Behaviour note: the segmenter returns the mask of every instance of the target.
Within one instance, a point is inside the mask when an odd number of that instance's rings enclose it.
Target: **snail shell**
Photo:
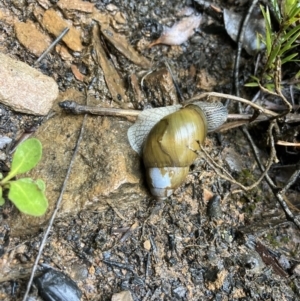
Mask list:
[[[199,143],[203,143],[208,132],[213,131],[226,121],[227,117],[227,109],[220,103],[197,102],[183,107],[179,105],[161,108],[152,109],[143,111],[139,116],[137,121],[128,131],[128,135],[129,141],[133,149],[142,155],[146,171],[146,179],[152,195],[158,199],[164,199],[172,194],[176,188],[180,186],[185,179],[189,171],[189,167],[198,155],[194,152],[200,148]]]

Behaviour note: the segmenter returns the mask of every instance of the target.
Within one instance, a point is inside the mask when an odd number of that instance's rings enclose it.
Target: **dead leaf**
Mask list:
[[[149,46],[149,48],[153,46],[158,44],[175,45],[180,45],[186,41],[194,34],[196,28],[199,27],[202,18],[202,14],[194,14],[187,17],[182,18],[179,22],[175,23],[171,28],[169,27],[164,27],[163,33],[162,34],[156,41],[152,42]]]
[[[251,55],[255,55],[258,51],[264,49],[265,47],[264,43],[259,43],[258,39],[258,35],[261,35],[264,39],[265,35],[265,23],[263,18],[260,12],[253,11],[247,24],[243,40],[243,47],[247,52],[247,53]],[[228,35],[235,41],[237,41],[238,33],[240,29],[241,23],[244,17],[244,13],[236,13],[226,9],[225,8],[223,13],[225,26]]]

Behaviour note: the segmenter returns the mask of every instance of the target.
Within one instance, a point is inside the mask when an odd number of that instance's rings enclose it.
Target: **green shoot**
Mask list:
[[[40,160],[42,155],[42,146],[39,140],[32,138],[25,141],[18,146],[12,158],[11,170],[4,179],[2,174],[0,174],[0,205],[3,205],[5,201],[2,194],[4,190],[8,190],[8,199],[23,213],[34,216],[40,216],[44,214],[48,207],[48,202],[44,193],[45,191],[45,183],[39,179],[36,181],[30,178],[23,178],[15,180],[12,180],[15,176],[26,172],[35,167]]]
[[[272,93],[274,91],[280,95],[281,85],[280,71],[282,65],[284,64],[298,61],[299,56],[299,52],[293,52],[293,49],[299,45],[300,33],[300,5],[299,0],[288,0],[282,1],[282,5],[279,6],[278,0],[271,0],[271,4],[277,20],[279,24],[279,28],[277,32],[273,32],[270,13],[268,7],[265,8],[261,5],[261,10],[265,21],[266,33],[266,37],[261,37],[261,42],[266,45],[266,60],[262,69],[256,78],[251,78],[255,80],[245,85],[249,87],[260,86]],[[300,75],[297,74],[296,77]]]

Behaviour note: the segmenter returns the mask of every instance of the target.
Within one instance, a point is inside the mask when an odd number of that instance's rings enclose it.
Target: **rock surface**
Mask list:
[[[32,53],[37,56],[39,56],[48,48],[51,43],[49,36],[48,36],[37,29],[36,25],[32,22],[32,21],[28,20],[24,23],[25,22],[17,22],[15,23],[15,27],[16,35],[21,44],[25,47]]]
[[[19,112],[37,115],[46,115],[49,111],[58,95],[58,87],[55,81],[51,78],[43,74],[37,70],[20,61],[18,61],[4,54],[0,53],[0,102],[10,107],[14,110]]]
[[[109,205],[115,207],[125,207],[130,203],[138,201],[147,196],[145,186],[140,184],[142,178],[139,157],[131,148],[127,140],[127,131],[131,123],[125,119],[110,117],[88,116],[83,135],[64,195],[62,204],[58,216],[74,215],[83,210],[90,210],[97,211],[105,209]],[[29,176],[35,179],[40,178],[46,182],[46,193],[49,203],[49,208],[45,216],[38,218],[17,213],[11,224],[11,235],[17,235],[32,234],[47,222],[52,213],[57,200],[71,160],[82,122],[83,116],[65,114],[56,106],[57,114],[42,125],[34,136],[41,141],[43,148],[43,156],[38,166],[31,171]],[[66,94],[76,100],[84,98],[82,94],[74,91],[73,95],[68,91],[61,96],[60,101],[65,100]]]
[[[133,301],[133,299],[130,291],[123,291],[119,293],[117,293],[113,295],[111,300],[114,301]]]
[[[60,16],[60,14],[53,9],[49,9],[44,13],[42,21],[43,26],[52,34],[56,36],[58,36],[66,27],[70,28],[68,32],[62,39],[68,47],[74,51],[82,52],[82,46],[80,36],[80,31],[78,30],[74,27],[68,22]]]

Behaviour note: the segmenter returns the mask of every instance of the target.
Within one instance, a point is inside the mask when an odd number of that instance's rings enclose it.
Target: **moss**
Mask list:
[[[280,244],[272,234],[267,234],[266,238],[267,240],[270,244],[271,245],[274,247],[279,247],[280,245]]]

